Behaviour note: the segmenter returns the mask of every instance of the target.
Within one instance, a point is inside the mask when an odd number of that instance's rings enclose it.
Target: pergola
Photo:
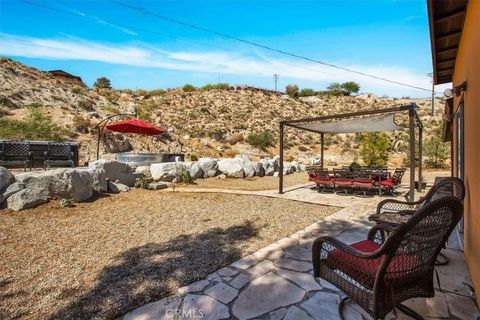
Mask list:
[[[418,173],[419,179],[418,188],[421,192],[422,180],[422,146],[423,126],[416,110],[419,107],[414,103],[403,106],[376,110],[372,110],[334,115],[319,117],[314,117],[301,119],[280,121],[280,158],[279,181],[279,194],[283,193],[283,170],[284,148],[284,132],[285,126],[320,134],[321,140],[321,155],[320,164],[323,169],[324,165],[324,134],[352,133],[381,132],[409,129],[410,176],[410,183],[409,200],[414,201],[415,177],[415,155],[416,151],[415,144],[416,144],[415,131],[417,127],[419,131],[418,148],[419,152],[418,156],[419,162]],[[398,125],[395,121],[395,114],[408,111],[409,123],[408,127]]]

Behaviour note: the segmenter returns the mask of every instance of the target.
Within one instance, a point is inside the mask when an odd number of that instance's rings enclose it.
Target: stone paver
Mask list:
[[[252,276],[244,274],[240,274],[234,278],[229,284],[235,288],[238,289],[240,289],[246,285],[252,278]]]
[[[317,292],[310,298],[305,302],[301,304],[302,308],[304,309],[317,320],[339,320],[338,311],[338,304],[340,300],[339,296],[336,294],[324,292]]]
[[[219,283],[214,286],[206,290],[205,293],[213,297],[223,303],[227,304],[237,297],[238,293],[238,290],[226,284],[222,283]]]
[[[348,196],[344,197],[330,194],[319,194],[307,188],[293,188],[280,196],[273,191],[262,191],[210,190],[206,192],[221,192],[256,195],[344,207],[335,213],[295,233],[253,253],[207,276],[205,280],[201,280],[181,288],[176,292],[180,295],[145,305],[125,315],[124,319],[174,319],[165,314],[169,310],[182,312],[176,318],[191,319],[196,317],[204,319],[260,319],[267,320],[314,319],[319,320],[338,319],[338,303],[344,295],[339,289],[321,278],[318,282],[313,279],[311,259],[311,246],[316,237],[324,234],[332,236],[348,243],[364,240],[372,223],[367,220],[368,215],[374,212],[376,204],[383,199],[378,197],[366,199]],[[471,283],[463,258],[463,253],[457,250],[448,249],[442,251],[451,259],[447,266],[438,266],[443,292],[437,291],[434,298],[421,298],[409,300],[405,303],[424,316],[426,320],[455,318],[462,319],[475,319],[480,314],[474,301],[469,295],[469,290],[463,283]],[[369,315],[360,307],[352,302],[348,302],[344,309],[344,317],[349,320],[371,319]],[[410,319],[400,312],[395,316],[391,312],[385,319]],[[205,190],[196,190],[195,192],[205,192]]]
[[[271,312],[270,311],[269,317],[270,315],[270,320],[279,320],[283,319],[287,311],[287,309],[283,307]]]
[[[304,273],[292,271],[288,270],[278,269],[277,272],[280,276],[286,279],[295,283],[295,284],[308,291],[315,290],[321,290],[323,289],[315,280],[313,276],[307,273]]]
[[[155,319],[162,320],[169,320],[174,318],[174,313],[178,308],[181,302],[181,298],[177,297],[171,297],[147,304],[132,311],[124,316],[123,320],[151,320]]]
[[[311,270],[312,270],[312,264],[308,262],[293,260],[295,259],[284,258],[283,259],[279,259],[274,261],[274,265],[279,268],[286,269],[294,271],[305,272]]]
[[[203,295],[190,294],[185,297],[183,304],[181,312],[181,319],[198,319],[209,320],[228,319],[230,315],[228,307],[211,297]]]
[[[268,260],[264,260],[254,266],[246,270],[246,272],[250,274],[252,277],[256,277],[266,273],[274,269],[275,269],[274,263]]]
[[[228,267],[224,267],[226,268],[219,269],[217,272],[220,276],[225,277],[231,277],[238,273],[238,271]]]
[[[197,292],[202,290],[207,286],[209,285],[209,281],[207,280],[202,280],[195,282],[183,287],[179,288],[177,291],[179,295],[182,295],[193,292]]]
[[[271,311],[281,307],[292,305],[302,300],[306,292],[283,278],[271,272],[253,280],[240,294],[234,302],[232,310],[234,315],[240,319],[247,319],[255,317]]]
[[[288,310],[283,320],[312,320],[314,319],[310,316],[304,311],[300,309],[295,306],[291,306]]]
[[[243,269],[247,269],[251,267],[257,263],[258,261],[251,255],[244,257],[231,264],[231,266],[236,268]]]
[[[472,320],[480,317],[480,313],[473,299],[472,298],[450,293],[446,293],[446,299],[450,309],[451,314],[461,319],[469,319],[470,316]]]

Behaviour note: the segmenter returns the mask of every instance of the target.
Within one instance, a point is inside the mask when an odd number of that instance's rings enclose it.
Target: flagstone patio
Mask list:
[[[255,192],[224,190],[189,190],[189,192],[223,192],[262,195],[343,207],[341,210],[305,228],[286,238],[282,239],[211,274],[204,279],[179,289],[177,295],[147,304],[132,311],[124,316],[123,320],[138,319],[278,319],[292,320],[311,319],[323,320],[338,319],[338,304],[344,295],[334,286],[323,280],[316,282],[312,275],[311,256],[311,247],[313,240],[322,235],[332,235],[345,242],[350,243],[365,239],[368,230],[373,224],[366,219],[374,210],[381,197],[363,198],[330,194],[319,194],[311,190],[309,185],[292,188],[282,196],[270,191]],[[434,298],[421,298],[409,300],[405,303],[427,319],[477,319],[480,315],[471,291],[471,283],[463,256],[453,236],[444,252],[450,259],[450,264],[436,267],[440,277],[441,291],[436,284],[437,292]],[[349,303],[344,310],[345,319],[371,319],[371,317],[355,304]],[[388,315],[387,319],[409,319],[399,312]]]

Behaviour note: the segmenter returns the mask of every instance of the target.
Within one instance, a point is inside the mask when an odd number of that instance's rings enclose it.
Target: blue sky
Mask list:
[[[166,16],[237,37],[326,62],[425,88],[432,87],[428,75],[432,70],[426,1],[309,1],[305,0],[221,1],[198,0],[186,1],[142,1],[122,0],[100,1],[0,0],[0,55],[6,56],[43,70],[62,69],[82,77],[88,85],[92,85],[96,78],[103,76],[110,78],[115,88],[148,89],[177,87],[189,83],[199,86],[219,81],[273,88],[273,73],[279,74],[279,89],[290,83],[321,90],[331,82],[356,81],[360,83],[363,92],[372,92],[378,95],[428,97],[428,92],[402,87],[280,54],[159,19],[156,15]],[[143,14],[122,4],[144,9],[151,14]]]

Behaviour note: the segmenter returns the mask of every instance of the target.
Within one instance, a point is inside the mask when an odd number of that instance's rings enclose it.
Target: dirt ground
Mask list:
[[[134,189],[130,192],[111,196],[105,195],[86,203],[76,204],[74,208],[61,208],[57,200],[40,207],[19,212],[0,211],[0,319],[70,319],[115,318],[138,306],[173,293],[177,288],[204,277],[211,272],[296,231],[338,210],[337,208],[308,204],[292,201],[252,196],[225,194],[202,194],[161,192]]]
[[[216,177],[205,179],[196,179],[194,184],[190,185],[182,185],[182,188],[219,188],[223,189],[236,190],[257,191],[278,189],[279,177],[268,176],[263,177],[255,177],[244,179],[227,178],[221,179]],[[308,182],[307,172],[298,172],[284,176],[284,186],[285,188],[301,184],[309,183]]]

